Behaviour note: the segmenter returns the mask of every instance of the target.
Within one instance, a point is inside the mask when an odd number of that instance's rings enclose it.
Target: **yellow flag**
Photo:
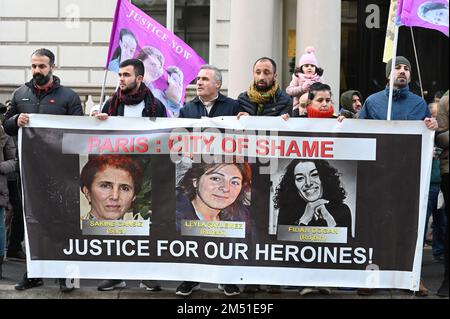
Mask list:
[[[395,27],[395,23],[397,8],[398,0],[391,0],[389,15],[387,29],[385,44],[383,60],[384,63],[386,63],[391,59],[393,58],[393,49],[394,41]]]

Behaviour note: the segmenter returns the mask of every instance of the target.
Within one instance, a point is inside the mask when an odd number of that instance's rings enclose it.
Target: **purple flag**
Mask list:
[[[205,62],[195,51],[175,35],[128,1],[118,0],[111,34],[110,43],[106,68],[114,72],[118,72],[120,63],[127,59],[136,58],[144,62],[145,70],[144,83],[150,88],[152,92],[166,107],[171,116],[176,116],[183,104],[187,85],[196,77],[200,68]]]
[[[445,34],[448,38],[449,34],[449,0],[399,0],[398,5],[397,12],[398,24],[409,26],[414,26],[438,30]]]

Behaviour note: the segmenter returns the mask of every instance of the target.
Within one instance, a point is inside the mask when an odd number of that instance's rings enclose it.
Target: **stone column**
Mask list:
[[[301,55],[303,54],[306,47],[311,46],[315,47],[316,51],[316,56],[320,65],[324,70],[324,76],[325,82],[331,86],[333,93],[333,97],[335,104],[339,104],[340,70],[341,42],[341,1],[337,0],[303,0],[297,2],[297,44],[296,49],[297,61],[299,61]]]
[[[247,90],[253,78],[252,73],[254,62],[259,58],[265,56],[272,58],[280,65],[279,69],[281,73],[282,41],[283,37],[282,32],[282,25],[283,1],[277,0],[231,0],[229,63],[228,93],[230,97],[235,98],[242,92]]]

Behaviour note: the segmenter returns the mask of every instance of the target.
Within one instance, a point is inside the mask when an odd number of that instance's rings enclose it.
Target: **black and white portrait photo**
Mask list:
[[[293,160],[281,160],[278,172],[272,177],[273,193],[272,199],[273,203],[273,220],[278,220],[274,225],[308,226],[317,227],[347,228],[347,236],[354,237],[356,179],[356,161],[331,161],[311,159],[297,159]]]

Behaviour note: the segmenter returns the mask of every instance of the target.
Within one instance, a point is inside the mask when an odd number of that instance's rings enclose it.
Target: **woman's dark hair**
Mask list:
[[[296,166],[300,163],[310,162],[314,163],[318,171],[323,190],[322,198],[328,200],[332,204],[342,204],[346,197],[346,193],[340,182],[340,173],[325,160],[302,160],[298,159],[292,161],[287,167],[279,185],[277,186],[274,199],[275,207],[281,210],[286,209],[291,209],[294,205],[296,210],[304,211],[307,203],[305,201],[299,194],[295,181],[294,171]]]
[[[322,76],[324,74],[324,70],[321,68],[316,66],[316,73],[318,76]],[[300,73],[304,73],[303,70],[302,66],[298,67],[296,67],[294,71],[294,74],[298,75],[296,74]]]
[[[127,35],[131,36],[135,41],[136,43],[138,42],[135,36],[132,32],[127,29],[123,28],[120,32],[120,41],[122,41],[124,36]],[[121,49],[120,45],[119,45],[114,52],[113,56],[112,56],[111,60],[114,60],[121,57]],[[121,61],[119,62],[124,62],[122,61]]]
[[[80,175],[80,187],[82,191],[84,187],[90,190],[94,179],[97,172],[104,171],[107,167],[111,167],[121,169],[128,172],[132,178],[133,182],[134,190],[134,194],[138,194],[142,186],[143,180],[143,168],[139,161],[134,159],[129,156],[123,155],[96,155],[94,156],[90,156],[88,161],[83,168]]]
[[[319,82],[314,82],[310,87],[309,93],[308,96],[308,100],[312,101],[315,97],[318,91],[328,91],[330,92],[330,96],[332,95],[331,88],[329,85]]]
[[[228,218],[224,218],[224,214],[228,216],[234,216],[238,210],[238,205],[244,205],[247,199],[247,193],[251,188],[251,177],[252,173],[250,165],[246,162],[242,163],[237,163],[224,163],[220,164],[214,163],[210,164],[204,163],[193,163],[191,168],[187,171],[179,182],[177,188],[181,193],[189,199],[189,201],[193,201],[197,195],[197,188],[194,187],[194,182],[199,180],[203,175],[210,175],[216,172],[224,166],[233,165],[237,167],[242,176],[242,188],[235,202],[221,212],[221,219],[228,220]]]

